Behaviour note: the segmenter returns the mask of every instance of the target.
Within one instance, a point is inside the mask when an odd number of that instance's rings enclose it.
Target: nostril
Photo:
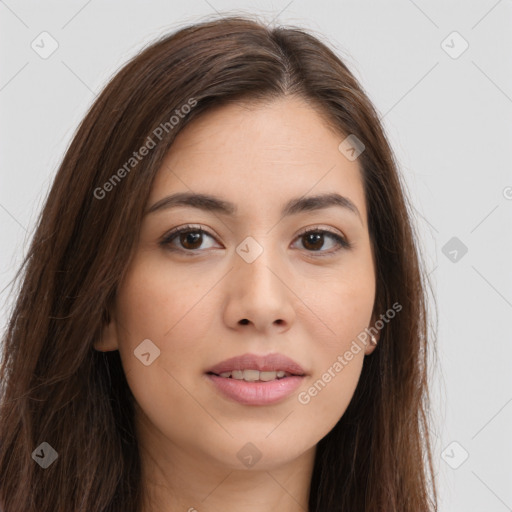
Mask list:
[[[244,319],[240,321],[241,324],[246,325],[249,321],[246,319]]]

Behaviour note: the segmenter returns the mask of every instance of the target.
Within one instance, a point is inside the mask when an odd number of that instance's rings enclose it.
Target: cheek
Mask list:
[[[350,362],[344,356],[344,352],[337,354],[333,354],[328,363],[310,381],[298,394],[297,401],[304,417],[315,418],[320,427],[324,429],[324,435],[331,430],[343,415],[351,400],[359,380],[364,359],[363,350],[356,354],[352,354]]]
[[[171,437],[182,436],[183,430],[194,432],[195,418],[205,416],[198,402],[193,399],[197,382],[192,370],[197,372],[198,362],[204,359],[204,347],[197,341],[207,338],[208,324],[201,299],[213,284],[206,277],[204,285],[190,284],[190,278],[176,272],[171,275],[160,265],[153,265],[147,261],[131,268],[119,289],[116,316],[120,325],[119,336],[119,350],[128,384],[140,408],[162,432],[166,431]],[[133,354],[144,340],[150,340],[159,351],[158,357],[153,358],[153,346],[148,344],[151,363],[146,366]],[[176,423],[177,411],[180,415],[180,421]]]
[[[344,269],[322,279],[314,293],[303,292],[304,301],[315,314],[317,321],[309,324],[312,328],[316,324],[313,340],[321,340],[322,353],[331,357],[334,352],[347,350],[351,342],[369,326],[374,305],[375,297],[375,279],[372,265],[347,265]]]
[[[205,358],[211,361],[213,352],[218,345],[215,341],[217,332],[212,329],[212,323],[219,317],[218,299],[214,287],[221,277],[210,269],[197,266],[194,273],[182,271],[175,268],[171,273],[169,262],[164,258],[153,258],[143,253],[140,259],[134,262],[119,290],[117,314],[124,328],[120,333],[119,350],[128,384],[137,402],[144,412],[161,431],[166,431],[170,438],[183,438],[184,432],[196,432],[198,427],[193,425],[200,417],[205,429],[217,430],[218,426],[205,412],[201,406],[204,383],[200,377],[205,369]],[[149,339],[159,349],[159,356],[147,367],[133,354],[144,339]],[[178,413],[180,420],[176,421]]]
[[[314,404],[315,414],[322,414],[334,426],[349,404],[358,382],[365,356],[366,340],[365,329],[369,327],[375,299],[375,284],[372,266],[354,265],[323,283],[322,292],[311,295],[306,301],[311,310],[317,314],[318,320],[310,325],[309,336],[315,348],[315,374],[310,387],[306,388],[302,398],[298,397],[301,404]]]
[[[325,293],[317,295],[312,310],[319,313],[320,320],[311,326],[309,333],[314,349],[315,373],[305,387],[300,390],[298,401],[305,417],[316,418],[320,429],[326,434],[334,427],[346,410],[353,396],[359,380],[365,356],[365,337],[359,336],[369,325],[374,302],[374,287],[369,275],[364,278],[330,281],[331,285],[324,289]]]
[[[187,321],[195,306],[214,283],[214,277],[203,274],[191,276],[189,271],[183,271],[178,267],[174,267],[163,257],[159,254],[154,255],[150,254],[146,255],[141,251],[139,257],[135,260],[119,290],[118,310],[119,316],[138,329],[145,337],[149,331],[160,338],[171,334],[180,323]]]

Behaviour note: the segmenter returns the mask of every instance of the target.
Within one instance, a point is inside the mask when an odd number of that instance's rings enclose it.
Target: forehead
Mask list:
[[[366,213],[362,177],[358,160],[350,161],[337,149],[346,135],[332,129],[326,119],[301,98],[287,97],[263,103],[243,103],[229,104],[206,112],[186,126],[177,136],[156,176],[150,199],[150,204],[171,193],[178,192],[210,193],[228,199],[248,208],[264,207],[271,209],[280,207],[291,197],[333,192],[349,197],[357,206],[366,224]]]

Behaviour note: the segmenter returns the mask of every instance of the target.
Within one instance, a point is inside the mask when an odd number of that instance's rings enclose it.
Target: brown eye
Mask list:
[[[199,250],[206,241],[207,238],[214,240],[213,236],[203,230],[204,229],[188,225],[183,227],[174,229],[161,240],[160,245],[171,251],[176,251],[184,253],[190,253],[186,255],[192,255]],[[206,248],[211,248],[211,246]]]
[[[324,237],[323,233],[317,232],[309,232],[309,233],[302,235],[304,241],[303,244],[305,248],[313,250],[317,250],[321,249],[324,244]]]
[[[347,249],[351,248],[351,245],[345,238],[338,234],[324,229],[315,229],[306,231],[299,235],[299,239],[302,240],[302,246],[309,252],[317,252],[316,256],[327,256],[332,255],[343,248]],[[326,239],[331,240],[335,248],[330,250],[322,250],[326,242]]]
[[[179,233],[179,240],[182,246],[187,249],[193,250],[199,248],[202,242],[202,232],[198,231],[187,231]]]

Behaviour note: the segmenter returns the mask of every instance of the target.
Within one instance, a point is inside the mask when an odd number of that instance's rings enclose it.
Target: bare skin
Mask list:
[[[212,110],[190,124],[179,134],[157,175],[147,207],[176,192],[208,193],[236,204],[238,211],[234,216],[183,206],[148,213],[143,220],[137,252],[118,291],[112,319],[95,348],[99,350],[119,350],[128,382],[136,400],[136,420],[147,500],[143,512],[196,511],[307,512],[316,444],[332,429],[344,413],[355,391],[365,356],[375,348],[367,343],[307,404],[298,400],[349,348],[358,335],[371,324],[375,295],[375,268],[369,236],[363,185],[359,163],[346,158],[337,148],[346,135],[333,132],[319,114],[300,98],[289,97],[262,104],[235,104]],[[298,390],[276,404],[245,405],[223,396],[205,374],[216,363],[248,352],[258,354],[282,353],[299,363],[307,372]],[[350,199],[359,213],[337,206],[281,217],[281,210],[289,199],[335,192]],[[190,224],[205,231],[193,246],[185,234],[163,246],[158,243],[171,229]],[[250,235],[264,251],[250,264],[235,250]],[[161,352],[147,367],[133,353],[148,338]],[[348,240],[353,247],[343,248],[327,232],[318,241],[302,234],[308,230],[327,230]],[[239,457],[249,442],[262,457],[249,468]]]

